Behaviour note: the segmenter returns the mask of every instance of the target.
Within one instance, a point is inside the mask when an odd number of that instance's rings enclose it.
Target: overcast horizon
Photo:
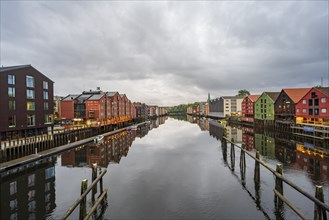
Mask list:
[[[55,82],[55,95],[78,94],[85,90],[100,88],[104,91],[118,91],[126,94],[130,100],[163,106],[168,106],[206,100],[209,91],[212,98],[227,95],[236,95],[239,89],[246,89],[255,94],[265,91],[279,91],[283,88],[294,87],[311,87],[320,85],[322,77],[324,86],[329,86],[328,1],[254,1],[185,2],[90,1],[1,1],[0,18],[0,65],[6,66],[30,64]]]

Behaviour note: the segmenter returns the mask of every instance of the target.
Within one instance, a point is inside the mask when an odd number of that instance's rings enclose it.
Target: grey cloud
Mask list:
[[[61,94],[73,93],[84,88],[100,85],[104,88],[124,90],[128,96],[138,98],[145,102],[160,103],[168,105],[203,100],[208,91],[219,96],[228,95],[242,88],[257,92],[267,88],[278,90],[283,87],[312,86],[319,84],[320,78],[328,76],[328,2],[258,2],[109,2],[105,1],[85,2],[1,2],[1,65],[12,65],[30,63],[53,79],[56,83],[55,92]],[[71,84],[78,80],[73,87]]]

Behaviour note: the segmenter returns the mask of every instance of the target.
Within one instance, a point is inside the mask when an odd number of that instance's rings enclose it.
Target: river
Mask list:
[[[140,126],[137,131],[128,131],[108,138],[105,144],[101,146],[85,145],[71,151],[66,152],[35,164],[31,164],[30,168],[8,175],[1,175],[1,219],[60,219],[69,207],[80,195],[81,179],[87,179],[91,184],[91,170],[90,165],[95,162],[103,169],[108,168],[103,180],[104,188],[108,188],[107,205],[104,209],[98,211],[101,219],[251,219],[298,218],[288,207],[275,208],[273,190],[275,181],[273,175],[261,167],[261,181],[259,191],[254,186],[253,177],[254,161],[246,155],[246,178],[242,181],[239,168],[239,149],[235,149],[235,170],[230,169],[231,163],[224,159],[221,143],[219,139],[221,130],[216,121],[198,119],[182,117],[183,118],[161,118],[154,121],[149,125]],[[325,150],[320,159],[307,151],[304,146],[299,145],[294,149],[288,141],[286,146],[281,143],[279,148],[272,144],[263,144],[277,140],[253,135],[253,143],[262,143],[263,147],[248,146],[250,151],[260,150],[261,156],[264,161],[274,168],[277,162],[283,163],[283,174],[314,195],[314,186],[318,184],[324,187],[326,203],[329,203],[329,164],[328,155]],[[313,203],[309,201],[299,194],[285,186],[284,194],[310,218],[313,218]],[[249,133],[240,128],[228,127],[230,137],[234,137],[236,142],[242,143],[242,139],[246,141],[242,134]],[[77,220],[79,213],[78,207],[70,217]],[[311,162],[315,165],[313,173],[310,167]],[[88,196],[88,206],[92,202]]]

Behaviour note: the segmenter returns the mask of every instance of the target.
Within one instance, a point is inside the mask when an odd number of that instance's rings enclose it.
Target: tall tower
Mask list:
[[[208,91],[208,97],[207,102],[210,103],[210,93]]]

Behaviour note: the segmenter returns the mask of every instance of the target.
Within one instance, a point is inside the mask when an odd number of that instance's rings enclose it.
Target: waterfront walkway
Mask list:
[[[93,142],[96,136],[88,138],[82,140],[71,143],[61,146],[53,148],[34,154],[26,156],[6,162],[0,164],[0,173],[31,163],[46,158],[53,156],[68,150],[73,149],[79,146]],[[109,132],[102,134],[105,137],[113,135],[121,132],[126,130],[126,128],[121,128],[123,129],[120,129]],[[136,126],[140,126],[146,123],[144,122],[136,125]]]

